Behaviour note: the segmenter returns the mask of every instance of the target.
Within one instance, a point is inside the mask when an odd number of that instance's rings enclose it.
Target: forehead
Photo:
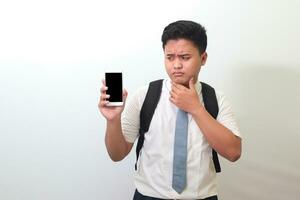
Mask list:
[[[185,39],[171,39],[173,40],[168,40],[165,46],[165,53],[193,53],[198,51],[198,50],[192,41]]]

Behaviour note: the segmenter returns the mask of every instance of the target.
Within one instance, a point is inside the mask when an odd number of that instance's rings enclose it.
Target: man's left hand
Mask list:
[[[192,77],[189,82],[189,88],[186,87],[180,84],[179,84],[172,82],[172,87],[170,93],[170,101],[174,104],[179,108],[191,114],[197,110],[199,110],[196,108],[202,107],[202,104],[200,102],[199,97],[195,88],[194,81],[194,80]]]

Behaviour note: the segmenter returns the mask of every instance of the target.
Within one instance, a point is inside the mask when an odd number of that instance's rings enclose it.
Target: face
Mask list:
[[[203,66],[205,64],[207,57],[206,51],[200,55],[199,51],[193,43],[192,41],[184,39],[179,39],[177,40],[170,40],[166,43],[165,47],[164,52],[165,57],[164,58],[166,70],[170,78],[173,82],[187,86],[189,85],[189,80],[193,77],[196,82],[202,65]]]

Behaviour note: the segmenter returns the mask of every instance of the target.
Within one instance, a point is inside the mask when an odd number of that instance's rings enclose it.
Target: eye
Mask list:
[[[182,56],[182,59],[186,61],[190,59],[190,56]]]
[[[168,56],[167,54],[166,59],[170,61],[173,59],[173,56],[169,55]]]

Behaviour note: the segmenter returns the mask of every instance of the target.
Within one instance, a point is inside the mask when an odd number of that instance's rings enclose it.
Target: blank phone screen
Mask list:
[[[120,72],[108,72],[110,73],[105,73],[105,78],[106,86],[108,87],[108,91],[107,89],[106,94],[109,94],[111,98],[107,99],[111,102],[122,102],[122,89],[123,91],[122,82],[122,73]]]

